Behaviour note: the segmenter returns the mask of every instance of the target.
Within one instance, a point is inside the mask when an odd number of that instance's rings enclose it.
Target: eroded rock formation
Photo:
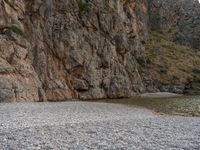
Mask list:
[[[143,53],[145,46],[144,44],[147,38],[147,5],[145,0],[131,0],[127,1],[123,0],[104,0],[100,1],[96,0],[83,1],[69,0],[31,0],[27,1],[23,0],[0,0],[0,95],[0,101],[28,101],[65,100],[73,98],[88,99],[111,98],[127,97],[146,90],[138,71],[138,60],[144,60]]]
[[[145,0],[45,0],[0,0],[0,102],[31,101],[60,101],[70,99],[89,99],[112,98],[130,97],[136,94],[148,91],[156,91],[155,87],[151,79],[152,74],[149,72],[145,55],[145,48],[148,37],[148,26],[150,22],[151,28],[161,29],[174,27],[173,40],[182,44],[199,49],[199,7],[196,6],[196,1],[189,3],[185,6],[187,0],[180,0],[175,3],[171,0],[165,1],[150,0],[149,3]]]
[[[170,29],[172,33],[173,33],[172,38],[173,41],[191,48],[200,50],[200,4],[198,0],[148,0],[149,6],[150,25],[153,30],[157,30]]]
[[[147,55],[151,62],[148,66],[154,85],[162,91],[172,92],[179,93],[199,93],[200,89],[200,72],[197,70],[200,70],[200,32],[200,3],[196,0],[148,0],[149,8],[149,22],[150,26],[149,39],[146,48]]]

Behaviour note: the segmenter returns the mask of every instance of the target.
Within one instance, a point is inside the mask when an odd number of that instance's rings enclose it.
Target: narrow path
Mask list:
[[[6,104],[0,104],[0,149],[4,150],[11,149],[21,150],[34,149],[112,149],[181,149],[200,149],[200,117],[160,116],[146,109],[133,107],[117,104],[111,104],[88,102],[64,102],[62,103],[28,103]]]

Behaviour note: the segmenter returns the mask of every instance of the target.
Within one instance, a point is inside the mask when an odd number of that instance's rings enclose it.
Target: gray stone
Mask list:
[[[69,149],[73,150],[82,149],[125,149],[129,150],[136,149],[157,149],[161,150],[172,149],[199,149],[200,145],[200,117],[189,117],[164,115],[160,115],[144,108],[117,104],[86,102],[75,102],[49,103],[43,102],[45,103],[30,103],[0,104],[0,112],[1,116],[0,123],[0,149],[22,149],[26,150],[45,149],[47,150],[52,149]]]
[[[185,0],[175,2],[171,0],[163,1],[149,1],[149,5],[150,11],[148,13],[148,4],[146,0],[117,1],[113,0],[89,0],[83,4],[83,10],[76,0],[64,0],[59,2],[51,0],[20,1],[10,0],[8,1],[0,0],[0,78],[6,79],[4,85],[8,81],[13,87],[6,89],[1,88],[2,97],[3,101],[62,101],[75,98],[88,99],[111,98],[128,97],[148,91],[152,92],[157,91],[153,84],[150,74],[146,68],[147,62],[145,55],[146,42],[148,38],[148,18],[150,12],[150,21],[150,24],[156,28],[176,26],[173,38],[177,42],[199,49],[199,18],[199,5],[195,1],[189,2]],[[146,70],[141,72],[142,68]]]
[[[82,3],[86,9],[82,9],[76,0],[66,0],[58,2],[50,0],[40,1],[16,1],[12,0],[8,2],[0,0],[0,17],[0,51],[1,57],[4,62],[0,64],[0,77],[4,72],[9,77],[12,71],[15,70],[14,75],[9,81],[16,86],[18,101],[22,101],[34,98],[37,101],[49,100],[54,101],[65,100],[74,98],[89,99],[95,99],[111,97],[127,97],[141,90],[143,84],[139,77],[136,66],[129,65],[129,60],[135,60],[137,56],[130,55],[137,52],[138,55],[142,45],[141,41],[146,40],[147,30],[147,26],[146,22],[138,21],[142,18],[147,18],[147,12],[145,0],[129,1],[125,3],[124,1],[113,1],[108,2],[107,0],[99,1],[95,0]],[[102,85],[105,80],[109,81],[106,87]],[[4,30],[10,34],[5,34]],[[138,65],[136,60],[134,65]],[[31,98],[29,95],[35,95]],[[133,8],[137,7],[137,11]]]
[[[194,49],[196,49],[200,50],[200,16],[200,3],[196,0],[175,0],[177,1],[171,0],[148,0],[149,6],[149,17],[151,28],[154,30],[170,30],[172,33],[172,40],[176,42]]]

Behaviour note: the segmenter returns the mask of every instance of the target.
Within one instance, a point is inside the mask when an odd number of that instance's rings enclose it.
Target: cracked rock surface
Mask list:
[[[4,104],[0,104],[0,149],[4,150],[13,149],[20,149],[24,150],[31,149],[89,149],[153,149],[157,150],[164,149],[194,149],[198,150],[200,147],[200,118],[196,117],[187,117],[158,115],[146,109],[116,104],[111,104],[88,102],[64,102],[62,103],[34,103]]]
[[[147,48],[147,41],[150,27],[155,30],[167,29],[173,33],[172,37],[172,41],[182,44],[194,49],[199,49],[200,23],[199,13],[200,4],[195,0],[111,0],[29,0],[0,0],[0,102],[49,101],[64,101],[70,99],[92,99],[129,97],[146,92],[159,92],[147,66],[149,62],[145,55]],[[199,72],[197,67],[194,72]],[[174,91],[180,91],[179,89]]]
[[[145,0],[120,1],[110,0],[91,0],[78,3],[78,0],[65,0],[61,1],[55,0],[18,0],[0,0],[0,91],[0,102],[33,101],[61,101],[74,98],[85,99],[115,98],[118,97],[128,97],[145,91],[145,86],[138,71],[138,66],[137,58],[144,60],[143,52],[145,48],[144,44],[147,38],[147,4]]]

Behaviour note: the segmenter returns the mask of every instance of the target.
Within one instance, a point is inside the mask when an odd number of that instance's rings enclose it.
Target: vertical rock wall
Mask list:
[[[101,0],[89,0],[85,1],[79,0],[31,0],[27,1],[23,0],[0,0],[0,96],[0,101],[43,101],[47,100],[54,101],[66,100],[71,98],[90,99],[128,97],[147,90],[138,70],[141,65],[145,65],[145,59],[143,54],[147,37],[147,4],[145,0]]]

